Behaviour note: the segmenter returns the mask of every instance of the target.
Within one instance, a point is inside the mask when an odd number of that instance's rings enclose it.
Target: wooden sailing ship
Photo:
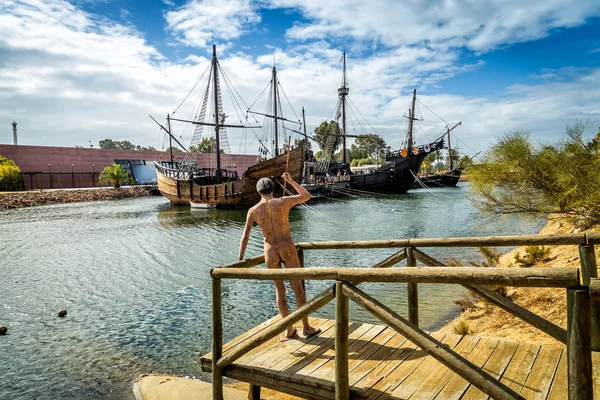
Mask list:
[[[462,173],[462,170],[454,165],[454,159],[452,151],[450,133],[451,131],[461,124],[461,121],[451,128],[448,128],[445,134],[447,139],[448,161],[448,170],[430,175],[422,176],[418,176],[412,187],[417,188],[425,187],[432,188],[455,187],[459,181]]]
[[[216,168],[199,168],[192,156],[182,160],[174,160],[172,154],[170,160],[155,163],[159,191],[174,204],[191,205],[198,207],[237,208],[248,208],[260,201],[260,196],[256,191],[256,184],[259,179],[266,177],[275,180],[275,196],[283,195],[283,180],[280,176],[287,171],[295,181],[301,181],[305,153],[303,148],[289,149],[281,155],[276,134],[274,157],[267,159],[262,158],[258,163],[248,168],[241,177],[234,168],[223,168],[221,160],[223,156],[221,149],[222,131],[227,128],[247,128],[247,126],[226,124],[220,96],[218,60],[216,54],[216,46],[213,45],[213,51],[210,74],[208,80],[212,85],[212,96],[208,96],[210,91],[207,85],[201,111],[193,121],[167,117],[167,127],[161,127],[168,133],[170,141],[175,140],[185,151],[185,149],[171,133],[171,120],[189,123],[199,126],[214,126]],[[203,122],[209,97],[213,100],[211,121]],[[277,110],[277,91],[275,87],[273,95],[274,109]],[[277,126],[278,117],[276,112],[273,116]],[[275,68],[273,68],[274,80],[276,76]],[[261,153],[267,155],[268,151]]]
[[[422,163],[427,154],[443,147],[443,138],[439,138],[434,142],[422,145],[415,145],[413,139],[413,124],[416,119],[414,115],[416,96],[416,88],[413,93],[412,105],[407,116],[409,122],[405,140],[405,149],[386,153],[384,163],[373,171],[362,173],[353,173],[350,168],[346,150],[346,138],[356,136],[347,134],[346,113],[347,98],[349,94],[349,88],[346,67],[346,56],[344,51],[342,59],[343,63],[343,72],[342,85],[338,90],[338,105],[337,120],[341,119],[341,129],[340,133],[342,145],[342,162],[332,162],[326,159],[318,164],[317,173],[322,175],[327,174],[333,176],[348,176],[348,182],[343,184],[349,185],[350,190],[365,193],[370,192],[392,194],[402,194],[407,192],[412,186]]]

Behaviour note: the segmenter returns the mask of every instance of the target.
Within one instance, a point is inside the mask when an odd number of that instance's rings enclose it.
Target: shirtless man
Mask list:
[[[272,180],[265,178],[260,179],[257,184],[257,190],[262,200],[248,211],[245,228],[241,239],[239,253],[239,260],[243,259],[252,227],[255,222],[260,226],[264,239],[264,246],[265,262],[268,268],[281,268],[282,261],[286,268],[299,268],[300,265],[295,245],[291,235],[289,223],[289,211],[293,206],[307,201],[311,196],[309,192],[293,180],[287,172],[282,175],[285,181],[290,183],[298,194],[279,198],[273,197],[274,184]],[[285,318],[289,313],[288,305],[286,299],[286,289],[283,280],[275,280],[277,306],[282,317]],[[290,285],[295,295],[297,308],[302,307],[306,302],[306,294],[301,280],[290,280]],[[308,337],[319,333],[320,329],[311,327],[306,316],[302,321],[304,336]],[[293,326],[289,326],[279,337],[282,342],[297,337],[296,330]]]

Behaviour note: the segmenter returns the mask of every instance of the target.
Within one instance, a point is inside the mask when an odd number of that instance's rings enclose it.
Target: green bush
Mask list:
[[[545,262],[551,260],[550,253],[551,252],[550,248],[542,246],[530,246],[525,248],[525,255],[521,257],[520,253],[516,253],[514,258],[516,263],[522,267],[527,268],[532,266],[540,262]]]
[[[0,190],[9,191],[14,191],[23,190],[24,187],[20,169],[14,162],[15,161],[5,158],[7,157],[0,156]]]
[[[131,177],[127,171],[119,164],[114,164],[111,166],[106,166],[101,173],[99,177],[99,183],[108,183],[112,184],[115,189],[118,189],[122,183],[126,182],[132,184],[136,183]]]
[[[454,327],[454,332],[459,335],[463,336],[469,334],[470,330],[469,323],[464,320],[461,320],[455,324]]]

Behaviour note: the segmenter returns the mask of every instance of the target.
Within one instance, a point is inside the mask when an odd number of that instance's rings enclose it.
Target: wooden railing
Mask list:
[[[296,244],[300,262],[304,267],[304,250],[342,249],[401,248],[398,252],[368,268],[354,268],[336,267],[292,269],[249,269],[265,262],[263,255],[212,269],[213,342],[212,354],[213,399],[222,400],[222,371],[243,355],[281,333],[286,328],[319,309],[336,298],[335,369],[335,399],[348,399],[350,395],[348,373],[348,299],[355,302],[393,329],[402,334],[429,354],[494,399],[522,399],[520,395],[419,328],[418,323],[418,283],[447,284],[459,284],[491,303],[496,305],[565,344],[567,348],[569,399],[593,399],[591,351],[600,351],[600,332],[598,328],[600,317],[600,282],[597,278],[594,244],[600,243],[600,233],[583,234],[457,238],[443,238],[332,242],[304,242]],[[292,280],[335,280],[335,284],[316,296],[294,312],[274,323],[223,357],[222,353],[221,279]],[[449,267],[416,248],[441,247],[518,246],[579,245],[580,268],[525,269]],[[486,285],[497,286],[567,288],[567,321],[566,330],[490,290]],[[404,282],[408,284],[408,320],[357,288],[361,282]],[[385,269],[405,260],[409,268]],[[254,398],[261,390],[251,385],[250,392]],[[425,268],[417,267],[417,262],[424,264]]]

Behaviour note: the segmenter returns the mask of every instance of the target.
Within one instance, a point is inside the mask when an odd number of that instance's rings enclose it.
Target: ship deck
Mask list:
[[[350,398],[380,399],[488,399],[485,394],[412,343],[399,333],[386,326],[363,323],[350,323],[348,343],[349,349]],[[246,354],[222,371],[224,376],[305,398],[322,399],[335,399],[335,321],[311,317],[311,325],[319,327],[323,331],[318,335],[280,343],[277,336]],[[567,399],[567,352],[565,348],[471,336],[433,333],[434,337],[527,399]],[[275,317],[263,323],[225,344],[223,348],[224,356],[279,319]],[[201,358],[202,370],[211,371],[212,358],[210,353]],[[296,325],[301,334],[300,324]]]

